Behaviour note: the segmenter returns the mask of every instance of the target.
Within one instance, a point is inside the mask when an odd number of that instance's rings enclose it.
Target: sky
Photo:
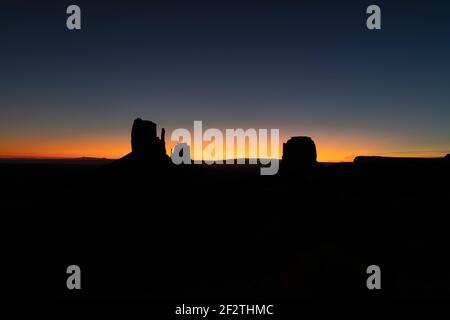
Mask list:
[[[192,129],[194,120],[202,120],[204,128],[280,128],[281,144],[293,135],[310,136],[316,142],[319,161],[350,161],[357,155],[441,156],[450,152],[450,3],[446,1],[323,1],[244,0],[212,1],[92,1],[35,1],[5,0],[0,6],[0,157],[96,157],[119,158],[130,151],[130,133],[133,120],[138,117],[154,121],[169,132],[177,128]],[[377,3],[381,8],[382,30],[369,31],[366,27],[366,7]],[[66,7],[75,3],[81,8],[82,30],[71,31],[66,28]]]

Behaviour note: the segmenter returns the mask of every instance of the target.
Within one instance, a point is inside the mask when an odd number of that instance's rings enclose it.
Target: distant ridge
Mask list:
[[[449,158],[449,154],[444,157],[435,157],[431,158],[421,157],[396,157],[374,156],[359,156],[355,157],[353,162],[356,164],[391,164],[395,165],[408,164],[419,164],[424,163],[437,162],[442,161]]]
[[[113,159],[104,158],[86,157],[80,157],[78,158],[0,158],[0,163],[23,164],[62,164],[95,165],[108,164],[114,161]]]

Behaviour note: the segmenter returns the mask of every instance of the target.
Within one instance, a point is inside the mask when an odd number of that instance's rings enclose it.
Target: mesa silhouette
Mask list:
[[[144,164],[160,166],[166,166],[170,164],[170,160],[166,153],[165,140],[165,129],[161,128],[161,137],[157,138],[157,126],[154,122],[138,118],[134,120],[131,133],[131,152],[122,158],[116,161],[115,164],[120,165],[144,165]]]

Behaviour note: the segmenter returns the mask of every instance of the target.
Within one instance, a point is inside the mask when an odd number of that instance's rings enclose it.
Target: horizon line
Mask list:
[[[117,158],[98,157],[86,156],[73,157],[55,156],[31,156],[9,155],[0,155],[0,160],[43,160],[41,161],[50,160],[76,160],[95,161],[97,160],[114,161],[121,159],[123,157]],[[405,159],[441,159],[445,158],[447,154],[443,154],[442,156],[419,157],[415,156],[384,156],[383,153],[377,155],[373,154],[367,155],[359,155],[355,156],[350,160],[338,160],[316,161],[319,163],[349,163],[353,162],[356,158],[361,157],[377,157],[382,158]],[[275,160],[282,161],[282,158],[223,158],[225,159],[214,160],[217,161],[221,161],[225,162],[231,160],[235,162],[239,160],[247,160],[245,161],[254,160]],[[202,162],[207,161],[214,161],[210,159],[202,159]],[[395,152],[384,153],[387,154],[395,154]],[[398,152],[398,154],[406,153],[408,152]],[[191,161],[195,161],[199,159],[191,159]]]

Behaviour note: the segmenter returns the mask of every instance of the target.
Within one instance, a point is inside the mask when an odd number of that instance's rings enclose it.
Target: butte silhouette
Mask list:
[[[165,129],[161,128],[161,137],[158,139],[157,132],[157,126],[154,122],[138,118],[134,120],[131,133],[131,152],[125,156],[115,161],[115,165],[121,165],[142,166],[140,165],[150,166],[150,165],[159,167],[163,166],[167,166],[171,164],[170,159],[166,153],[165,140]]]
[[[291,137],[286,143],[283,143],[283,149],[282,164],[281,168],[282,172],[291,174],[300,173],[305,173],[313,169],[317,166],[317,154],[316,147],[314,141],[310,137],[302,136],[295,137]]]

